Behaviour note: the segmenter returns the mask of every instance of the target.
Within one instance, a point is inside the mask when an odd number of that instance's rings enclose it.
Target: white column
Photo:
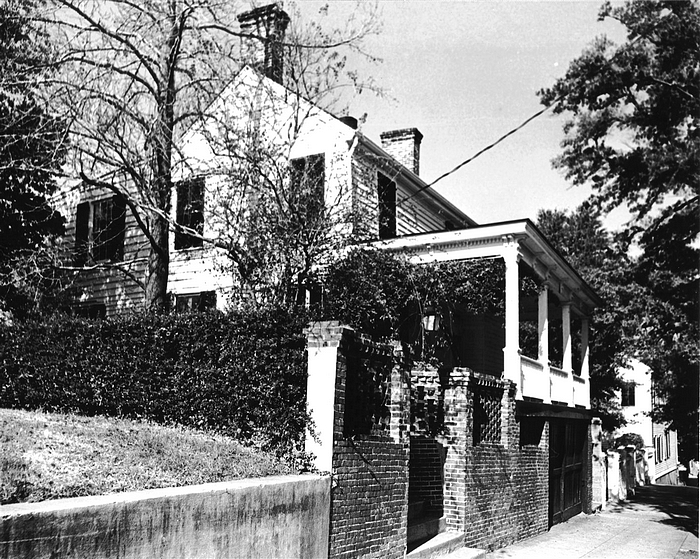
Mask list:
[[[545,284],[539,294],[538,305],[538,361],[544,365],[548,364],[549,360],[549,341],[548,330],[549,326],[548,315],[548,286]]]
[[[314,433],[307,429],[305,444],[305,451],[314,456],[313,464],[320,472],[328,472],[332,470],[333,447],[335,420],[335,396],[338,349],[337,343],[322,347],[308,347],[307,405],[307,410],[311,416]]]
[[[569,382],[568,397],[567,405],[574,406],[575,398],[574,394],[575,388],[575,382],[573,376],[572,349],[571,328],[571,309],[569,301],[562,303],[562,337],[563,341],[562,360],[562,370],[567,373]]]
[[[589,322],[587,318],[581,318],[581,371],[580,373],[582,378],[588,380],[590,377],[589,350]]]
[[[561,307],[562,311],[562,336],[563,340],[562,363],[562,369],[566,372],[571,373],[573,369],[572,360],[571,320],[571,306],[569,302],[564,302]]]
[[[542,289],[539,294],[538,303],[538,360],[542,365],[543,369],[542,374],[543,376],[541,385],[544,403],[551,403],[551,384],[549,362],[549,338],[548,301],[548,293],[549,289],[547,285],[543,285]]]
[[[589,353],[590,355],[589,346],[589,322],[587,318],[581,318],[581,369],[580,374],[585,383],[585,395],[586,393],[585,403],[586,409],[590,409],[590,370]]]
[[[504,238],[504,245],[503,256],[505,264],[505,336],[504,359],[504,378],[514,381],[517,387],[516,398],[522,399],[522,379],[519,346],[519,277],[518,262],[520,257],[518,251],[518,241],[509,236]]]

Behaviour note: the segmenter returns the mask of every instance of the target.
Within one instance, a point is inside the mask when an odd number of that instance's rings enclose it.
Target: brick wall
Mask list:
[[[377,166],[372,157],[365,149],[359,149],[352,159],[352,173],[353,211],[354,219],[353,236],[354,240],[366,240],[379,238],[379,204],[377,192]]]
[[[408,501],[425,501],[427,511],[442,512],[448,529],[465,533],[465,545],[492,550],[547,531],[549,524],[549,463],[550,419],[539,414],[516,415],[515,385],[511,381],[461,368],[445,371],[420,369],[409,373],[400,353],[393,346],[375,343],[338,323],[322,323],[309,334],[310,357],[319,348],[334,348],[338,351],[329,368],[333,380],[327,396],[316,401],[332,404],[332,450],[327,459],[333,475],[330,538],[330,557],[402,557],[406,548]],[[592,467],[583,470],[583,509],[590,512],[593,475]],[[592,440],[589,428],[587,449],[590,453]]]
[[[508,381],[462,369],[455,369],[450,373],[444,395],[445,417],[444,430],[440,437],[446,448],[444,502],[444,512],[448,529],[465,532],[466,546],[493,549],[544,532],[548,529],[548,467],[549,463],[548,430],[546,422],[542,421],[542,432],[536,444],[521,444],[521,424],[515,413],[514,384]],[[491,418],[497,425],[500,420],[500,440],[486,443],[475,441],[474,432],[475,396],[481,391],[501,395],[500,408],[494,412],[498,417]]]
[[[357,557],[378,558],[404,557],[406,545],[408,504],[409,418],[409,377],[401,352],[391,345],[376,343],[337,323],[321,323],[309,332],[310,347],[337,346],[333,432],[331,512],[329,558]],[[350,398],[347,393],[349,386],[354,395]]]

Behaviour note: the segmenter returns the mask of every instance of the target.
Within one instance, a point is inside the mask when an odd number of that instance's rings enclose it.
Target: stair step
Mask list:
[[[417,518],[409,523],[407,531],[407,541],[409,545],[413,543],[428,539],[446,530],[446,521],[444,517],[445,516],[436,515],[432,516],[424,516],[421,518]]]
[[[445,531],[431,538],[406,554],[406,559],[425,559],[447,554],[459,549],[463,550],[465,554],[463,559],[476,559],[485,556],[486,552],[482,550],[467,548],[463,548],[465,536],[463,532]]]

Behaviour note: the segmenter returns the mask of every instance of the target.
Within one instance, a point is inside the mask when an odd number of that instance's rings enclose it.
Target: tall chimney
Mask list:
[[[277,2],[248,11],[237,16],[243,34],[250,36],[242,38],[242,57],[244,62],[248,63],[269,78],[277,82],[282,83],[284,72],[284,39],[287,26],[290,20],[288,14],[282,10]]]
[[[380,134],[382,146],[386,152],[403,165],[414,172],[417,176],[419,173],[420,151],[420,146],[423,136],[421,132],[416,128],[409,128],[384,132]]]

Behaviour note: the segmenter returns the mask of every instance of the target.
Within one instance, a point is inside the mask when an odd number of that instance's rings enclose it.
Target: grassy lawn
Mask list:
[[[171,487],[243,478],[292,473],[290,467],[273,456],[242,445],[229,438],[186,429],[165,427],[153,424],[99,417],[89,417],[0,409],[0,505],[19,502],[35,502],[50,499],[92,495],[155,488]]]

